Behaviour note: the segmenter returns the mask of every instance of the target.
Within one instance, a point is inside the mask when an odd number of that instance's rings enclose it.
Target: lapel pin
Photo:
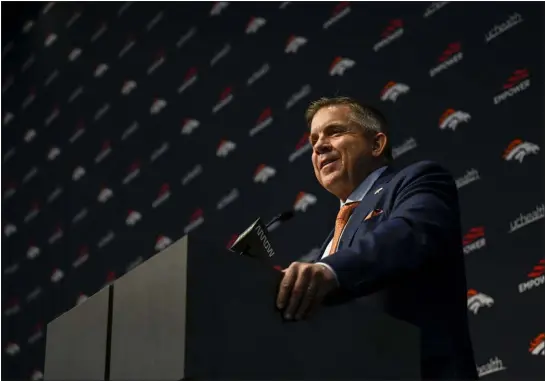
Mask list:
[[[383,187],[382,187],[378,189],[374,192],[375,195],[379,193],[379,192],[383,190]]]

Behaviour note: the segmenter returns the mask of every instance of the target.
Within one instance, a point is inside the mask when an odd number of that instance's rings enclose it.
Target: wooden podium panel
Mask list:
[[[110,297],[110,285],[97,293],[83,303],[73,308],[49,323],[47,327],[44,379],[54,381],[68,381],[81,380],[92,381],[104,380],[107,369],[107,355],[108,313]]]
[[[184,376],[186,347],[185,342],[187,247],[187,235],[160,253],[152,257],[116,281],[114,285],[111,354],[110,381],[140,380],[181,380]]]

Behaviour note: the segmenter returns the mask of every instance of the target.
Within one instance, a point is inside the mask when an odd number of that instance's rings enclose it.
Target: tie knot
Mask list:
[[[360,203],[361,202],[351,202],[353,203],[349,203],[342,206],[337,216],[337,220],[343,222],[341,223],[346,224],[349,218],[353,211]]]

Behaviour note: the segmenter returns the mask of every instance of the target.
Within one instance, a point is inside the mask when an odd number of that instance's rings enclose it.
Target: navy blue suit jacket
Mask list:
[[[467,314],[467,294],[458,197],[455,182],[449,172],[436,163],[425,161],[413,164],[399,171],[390,166],[381,175],[353,213],[340,241],[338,251],[333,255],[320,259],[333,234],[333,230],[323,244],[320,252],[311,262],[324,262],[333,268],[337,275],[340,286],[338,292],[329,299],[329,303],[340,303],[357,298],[362,302],[394,317],[412,323],[421,329],[421,371],[423,379],[440,379],[459,380],[478,379],[468,327]],[[371,210],[377,210],[376,216],[365,220]]]

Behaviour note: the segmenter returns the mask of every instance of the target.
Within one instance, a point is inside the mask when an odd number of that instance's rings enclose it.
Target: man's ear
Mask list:
[[[373,148],[372,152],[373,156],[378,157],[382,155],[385,149],[388,142],[388,138],[387,137],[384,133],[380,132],[375,135],[373,144]]]

